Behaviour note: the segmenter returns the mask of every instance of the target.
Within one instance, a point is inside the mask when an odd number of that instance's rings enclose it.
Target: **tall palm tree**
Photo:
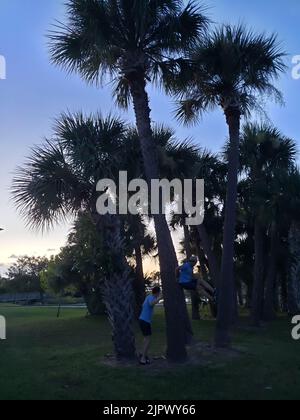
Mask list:
[[[229,130],[230,144],[228,167],[228,179],[224,229],[223,250],[220,287],[219,312],[217,324],[215,342],[217,346],[224,347],[230,345],[230,327],[232,322],[234,287],[234,249],[239,156],[240,121],[242,116],[247,116],[253,108],[260,108],[261,95],[274,95],[278,100],[282,97],[272,83],[285,68],[282,51],[275,36],[256,35],[242,27],[223,26],[192,51],[191,58],[191,65],[185,67],[185,74],[175,80],[175,91],[183,96],[178,109],[178,117],[187,122],[209,110],[219,107],[223,110]],[[190,67],[190,71],[186,67]]]
[[[247,185],[250,193],[249,197],[251,210],[254,220],[255,232],[254,236],[255,246],[255,258],[254,281],[252,297],[252,307],[251,316],[253,324],[258,325],[262,319],[264,302],[264,276],[267,271],[266,282],[266,293],[265,316],[270,320],[274,315],[272,314],[273,304],[274,278],[276,274],[276,264],[278,244],[279,239],[278,232],[278,217],[283,217],[283,212],[280,216],[277,209],[278,201],[278,193],[281,198],[281,189],[278,184],[276,175],[278,172],[287,171],[293,166],[296,153],[296,146],[294,141],[284,136],[278,129],[266,124],[261,125],[255,124],[246,124],[243,128],[241,136],[240,151],[241,171],[247,178]],[[271,248],[269,262],[269,267],[265,267],[265,257],[264,246],[267,230],[270,232]]]
[[[108,78],[115,82],[115,95],[119,105],[127,107],[132,98],[147,180],[159,178],[157,151],[153,143],[149,99],[146,89],[147,83],[161,78],[165,72],[173,71],[177,58],[195,43],[207,28],[208,21],[195,4],[189,3],[185,6],[183,0],[68,0],[67,5],[68,22],[50,35],[50,40],[52,61],[70,71],[76,71],[89,83],[99,84]],[[167,353],[170,360],[178,361],[186,359],[184,320],[181,311],[177,309],[184,304],[184,296],[175,285],[175,267],[177,263],[176,254],[167,222],[163,214],[154,215],[158,246],[167,322]]]
[[[295,316],[300,314],[300,225],[299,221],[292,223],[289,234],[289,241],[288,243],[290,255],[290,271],[288,277],[288,311],[290,316]]]
[[[281,202],[280,210],[284,209],[283,213],[284,217],[284,221],[287,228],[286,240],[281,248],[283,248],[283,254],[285,258],[281,260],[283,264],[283,273],[287,276],[285,284],[283,279],[282,289],[284,290],[283,299],[286,299],[286,308],[289,314],[293,316],[300,314],[300,279],[299,275],[300,265],[299,252],[300,236],[299,232],[300,220],[300,175],[299,168],[295,167],[286,174],[281,177],[281,194],[280,198]]]
[[[264,308],[263,316],[265,321],[271,321],[275,319],[276,315],[275,301],[274,297],[275,293],[277,276],[280,266],[280,262],[279,258],[282,253],[281,248],[283,247],[285,251],[288,251],[288,238],[293,226],[299,222],[300,196],[299,192],[300,182],[299,172],[295,169],[293,160],[288,168],[278,168],[275,172],[273,177],[269,183],[270,198],[267,204],[267,211],[272,222],[270,228],[270,248],[268,269],[266,279],[266,286]],[[285,252],[287,255],[286,261],[291,260],[291,266],[287,264],[286,274],[294,263],[292,254]],[[297,148],[292,144],[293,149]]]
[[[130,359],[135,357],[135,340],[133,326],[133,308],[132,283],[129,274],[130,270],[124,254],[124,243],[121,233],[119,216],[113,215],[100,216],[96,211],[96,203],[97,197],[96,186],[99,180],[105,178],[116,179],[120,170],[124,169],[126,164],[123,160],[124,145],[126,141],[126,128],[122,121],[109,117],[105,119],[100,116],[94,117],[86,117],[81,114],[72,115],[64,114],[57,122],[53,139],[46,142],[43,146],[34,148],[31,156],[23,167],[19,168],[13,181],[12,192],[15,203],[31,227],[44,229],[49,228],[71,216],[77,216],[83,211],[90,216],[103,239],[103,249],[107,250],[105,261],[101,260],[104,282],[105,303],[113,331],[113,338],[116,354],[119,359]]]

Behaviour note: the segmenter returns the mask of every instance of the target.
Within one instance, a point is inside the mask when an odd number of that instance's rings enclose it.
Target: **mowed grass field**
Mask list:
[[[300,342],[292,341],[290,321],[283,318],[257,332],[246,327],[246,320],[242,320],[242,326],[235,332],[234,347],[239,351],[232,354],[216,354],[207,347],[205,351],[198,347],[198,353],[191,349],[193,356],[193,362],[180,366],[169,366],[163,362],[157,362],[146,368],[137,365],[122,367],[117,367],[105,362],[105,356],[113,351],[109,326],[104,318],[94,318],[86,317],[86,311],[79,309],[62,309],[61,318],[56,318],[56,308],[42,308],[6,307],[0,305],[0,314],[7,318],[7,341],[0,341],[0,399],[45,400],[61,399],[70,400],[112,400],[121,399],[148,400],[257,399],[300,399]],[[153,355],[162,355],[165,349],[164,320],[162,310],[158,309],[154,324]],[[213,340],[214,322],[208,319],[194,323],[195,338],[197,342],[208,343]],[[140,346],[141,338],[137,331],[137,341]]]

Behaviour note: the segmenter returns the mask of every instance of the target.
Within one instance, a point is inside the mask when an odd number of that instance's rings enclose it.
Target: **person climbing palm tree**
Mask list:
[[[182,266],[176,269],[176,277],[178,278],[179,284],[183,290],[195,291],[198,290],[199,294],[205,297],[210,301],[214,301],[215,290],[209,283],[204,280],[201,276],[194,273],[194,267],[197,265],[198,259],[196,256],[191,256],[191,258],[186,261]]]
[[[185,290],[196,290],[197,288],[197,280],[193,275],[193,271],[195,266],[197,265],[198,259],[196,256],[191,256],[182,266],[177,268],[176,271],[176,277],[177,277],[179,281],[179,285]]]

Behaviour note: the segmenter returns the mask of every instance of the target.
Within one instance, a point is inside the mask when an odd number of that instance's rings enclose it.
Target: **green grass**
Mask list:
[[[85,317],[85,311],[78,309],[62,309],[62,318],[56,319],[56,308],[36,308],[4,307],[0,305],[0,314],[7,318],[7,341],[0,341],[0,399],[106,399],[110,400],[121,399],[197,399],[300,399],[300,343],[292,341],[290,332],[291,327],[287,319],[282,319],[258,332],[242,328],[236,332],[234,345],[243,351],[234,357],[228,355],[198,354],[199,364],[159,368],[154,367],[144,368],[138,366],[128,367],[111,367],[103,363],[105,354],[112,352],[110,330],[105,319],[100,318],[94,319]],[[153,347],[153,354],[163,354],[165,343],[163,314],[159,311],[156,316],[154,328],[155,332]],[[197,340],[209,341],[213,338],[214,322],[207,320],[193,324]]]

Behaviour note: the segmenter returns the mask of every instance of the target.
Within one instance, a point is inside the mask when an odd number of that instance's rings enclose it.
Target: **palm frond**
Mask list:
[[[76,176],[67,162],[61,148],[55,144],[48,141],[44,146],[35,148],[24,166],[17,169],[11,189],[14,203],[30,227],[43,230],[51,228],[55,224],[65,220],[71,214],[75,213],[80,210],[82,202],[87,198],[88,191],[85,190],[84,186]]]

